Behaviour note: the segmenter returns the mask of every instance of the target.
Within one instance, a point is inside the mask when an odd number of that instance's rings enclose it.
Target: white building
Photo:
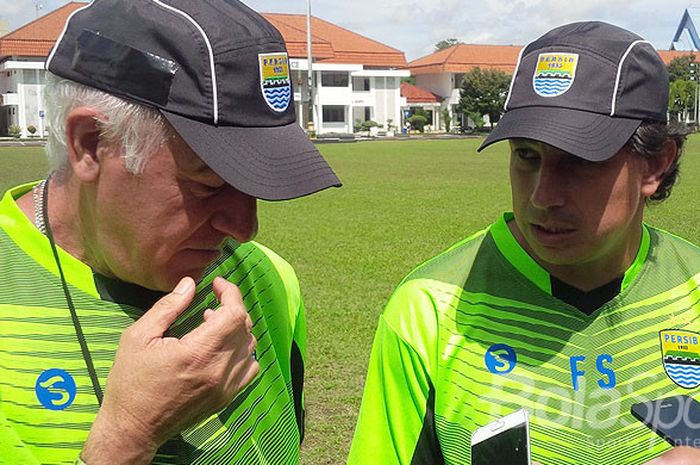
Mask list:
[[[320,19],[313,17],[311,26],[312,34],[313,69],[315,77],[315,113],[312,123],[318,134],[337,133],[352,133],[354,125],[371,119],[386,128],[390,121],[395,125],[401,120],[401,108],[405,103],[400,94],[400,82],[402,77],[407,77],[411,74],[406,68],[405,54],[400,51]],[[282,33],[288,49],[295,88],[295,102],[299,123],[307,128],[310,117],[308,103],[308,70],[306,24],[306,17],[302,15],[276,14],[263,14]]]
[[[315,80],[313,127],[318,134],[335,133],[352,133],[355,125],[366,120],[372,120],[385,127],[391,122],[396,125],[401,119],[401,107],[406,103],[400,94],[400,79],[410,75],[403,52],[314,17],[312,21],[312,49]],[[46,129],[42,97],[44,74],[44,62],[51,48],[59,36],[69,15],[85,3],[72,2],[0,38],[0,136],[8,135],[10,126],[19,125],[25,138],[29,133],[28,128],[33,126],[38,134],[44,134]],[[311,118],[308,103],[308,64],[306,42],[306,19],[305,15],[263,14],[266,18],[280,30],[287,44],[295,93],[294,98],[299,124],[308,129]]]
[[[440,111],[449,110],[453,127],[460,124],[464,126],[468,121],[460,121],[466,115],[461,115],[456,111],[460,98],[460,87],[465,73],[475,68],[500,70],[510,75],[514,72],[520,51],[523,46],[501,45],[490,45],[458,44],[412,61],[407,65],[411,73],[416,78],[416,87],[426,90],[443,98]],[[697,37],[691,15],[686,10],[674,39],[674,45],[684,36]],[[667,66],[675,57],[686,56],[689,52],[661,50],[657,51]],[[441,118],[438,129],[444,129],[444,122]],[[485,115],[485,123],[488,124],[488,115]]]
[[[460,98],[460,86],[465,73],[477,67],[484,69],[497,69],[510,74],[514,71],[521,46],[515,46],[458,44],[415,60],[408,64],[409,69],[416,80],[416,86],[442,97],[441,111],[447,109],[451,115],[452,126],[465,125],[467,121],[460,121],[461,115],[456,111]],[[437,129],[445,129],[444,120],[440,117]]]

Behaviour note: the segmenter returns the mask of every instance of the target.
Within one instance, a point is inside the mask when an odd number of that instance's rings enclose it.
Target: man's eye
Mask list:
[[[539,155],[533,151],[529,149],[525,148],[518,148],[513,150],[513,154],[519,159],[525,161],[535,161],[539,159]]]

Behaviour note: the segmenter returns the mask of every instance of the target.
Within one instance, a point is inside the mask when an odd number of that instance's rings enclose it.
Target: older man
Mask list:
[[[256,199],[293,199],[340,183],[295,121],[288,61],[282,36],[264,18],[236,1],[98,0],[73,13],[46,64],[49,72],[46,94],[51,131],[47,151],[53,172],[45,182],[10,189],[0,203],[0,321],[0,464],[60,463],[129,464],[296,463],[303,432],[303,374],[305,350],[305,319],[297,280],[291,267],[272,251],[250,241],[257,231]]]
[[[678,365],[671,356],[680,352],[700,360],[700,249],[681,239],[643,223],[647,203],[667,198],[676,179],[685,133],[666,124],[669,80],[663,62],[650,44],[629,31],[601,22],[582,22],[555,28],[523,49],[513,79],[504,116],[482,147],[504,139],[510,141],[510,180],[513,208],[487,229],[464,240],[412,272],[396,289],[380,319],[349,464],[426,464],[509,463],[508,443],[499,443],[490,453],[500,458],[493,462],[470,446],[473,431],[522,408],[529,410],[532,458],[543,464],[642,464],[666,452],[671,446],[630,413],[632,404],[683,394],[698,397],[700,380],[697,364]],[[698,450],[682,446],[664,454],[664,464],[700,463]],[[694,437],[681,437],[680,443],[698,446]],[[694,414],[679,419],[686,423]]]

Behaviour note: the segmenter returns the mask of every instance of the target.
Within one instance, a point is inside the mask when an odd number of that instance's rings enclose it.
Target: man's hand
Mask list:
[[[259,366],[252,356],[256,343],[251,333],[252,323],[243,303],[240,292],[236,286],[221,278],[215,278],[213,289],[221,306],[216,310],[206,309],[203,324],[180,339],[163,336],[164,332],[189,305],[194,295],[195,284],[191,278],[184,278],[173,292],[164,297],[123,333],[113,366],[107,379],[104,399],[80,457],[89,465],[150,463],[158,447],[171,437],[200,420],[222,409],[258,374]]]
[[[678,446],[680,447],[675,447],[658,457],[646,463],[645,465],[696,465],[700,464],[700,449],[690,447]]]

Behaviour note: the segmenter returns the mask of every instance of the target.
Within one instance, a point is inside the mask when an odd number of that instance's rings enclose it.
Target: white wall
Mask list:
[[[314,121],[314,126],[319,134],[334,132],[352,132],[357,108],[371,107],[372,119],[386,127],[387,121],[391,118],[393,126],[400,124],[401,116],[401,107],[404,102],[400,95],[400,78],[411,74],[408,70],[373,69],[365,70],[362,65],[354,64],[337,64],[313,63],[316,87],[314,98],[314,102],[317,109]],[[306,59],[291,58],[290,62],[295,88],[294,100],[305,104],[308,97],[306,75],[308,68],[308,63]],[[322,117],[322,109],[323,105],[341,105],[346,107],[346,123],[321,123]],[[348,87],[323,87],[321,80],[322,71],[341,72],[348,72]],[[352,83],[353,77],[361,77],[370,79],[370,91],[353,91]],[[299,123],[306,127],[305,114],[298,114]],[[359,110],[364,118],[364,109]]]
[[[452,79],[452,73],[435,73],[433,74],[424,74],[416,75],[416,86],[423,89],[427,90],[444,98],[449,97],[452,93],[453,88]]]
[[[0,111],[6,112],[7,116],[4,121],[2,132],[6,132],[6,127],[13,124],[19,125],[22,130],[22,137],[27,137],[31,134],[27,130],[28,126],[32,125],[37,128],[34,136],[42,136],[45,131],[45,118],[41,118],[40,113],[44,111],[43,97],[44,83],[43,61],[23,61],[13,60],[0,63],[0,91],[3,95],[3,106]]]

